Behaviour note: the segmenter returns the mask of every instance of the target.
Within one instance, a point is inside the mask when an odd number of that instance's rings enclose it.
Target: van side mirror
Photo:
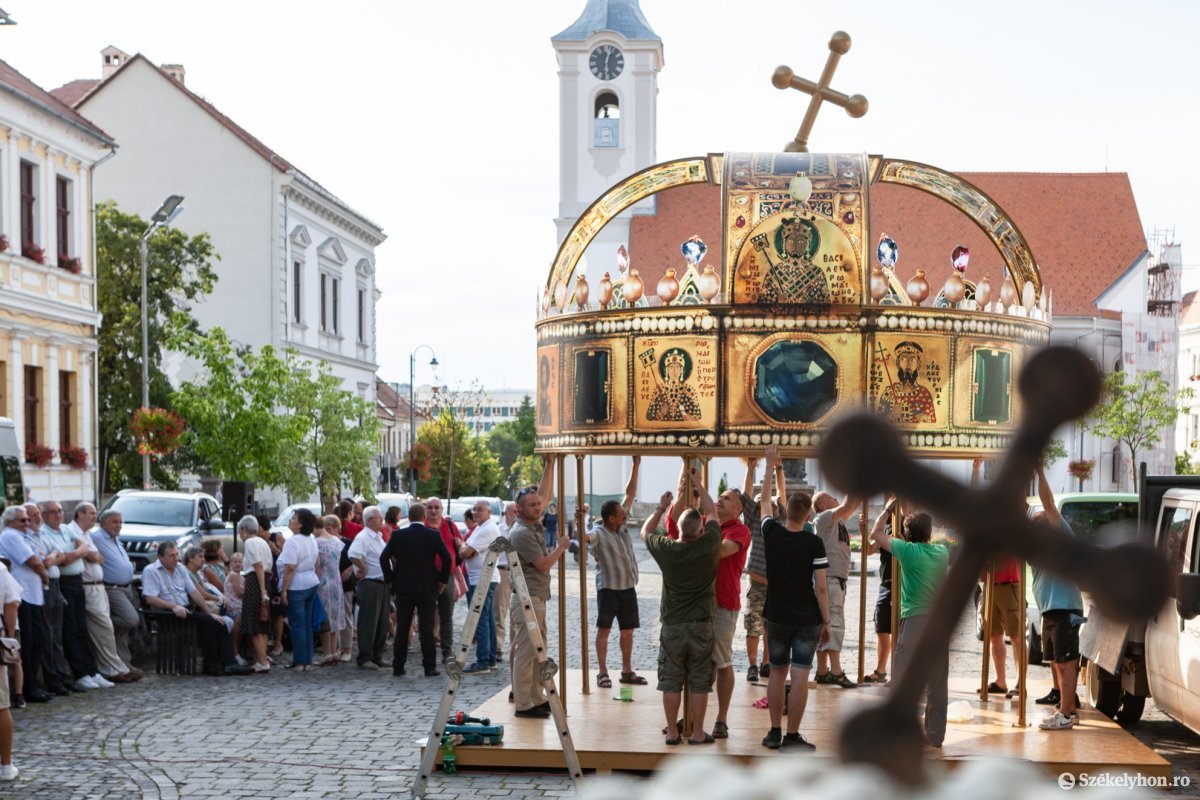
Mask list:
[[[226,523],[218,517],[213,517],[199,526],[204,530],[224,530],[226,527]]]
[[[1177,608],[1180,618],[1190,620],[1200,615],[1200,574],[1194,573],[1185,573],[1178,576]]]

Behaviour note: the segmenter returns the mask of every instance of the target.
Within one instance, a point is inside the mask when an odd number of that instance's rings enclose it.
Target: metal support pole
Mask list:
[[[860,684],[864,683],[865,672],[866,626],[865,622],[867,605],[867,584],[868,556],[866,542],[868,527],[868,500],[864,497],[860,514],[860,580],[859,638],[858,657],[858,675],[857,682]]]
[[[149,408],[149,372],[148,339],[148,238],[154,231],[156,225],[152,223],[140,240],[139,244],[141,267],[141,336],[142,362],[141,366],[142,378],[142,408]],[[142,467],[143,489],[150,489],[150,457],[148,451],[142,455]]]
[[[558,565],[558,608],[559,660],[560,668],[558,673],[559,681],[559,695],[565,711],[566,707],[567,683],[566,676],[567,652],[566,591],[566,561],[565,552],[560,557]],[[567,507],[565,491],[565,456],[557,459],[556,474],[558,505],[563,528],[567,521],[562,519],[563,513]]]
[[[894,665],[894,654],[900,621],[901,597],[901,566],[898,560],[892,556],[891,562],[892,576],[892,589],[891,622],[890,626],[892,645],[892,660]],[[903,513],[898,502],[893,511],[892,528],[893,537],[903,539]]]
[[[691,737],[693,732],[693,723],[690,704],[690,685],[685,675],[682,690],[682,721],[683,725],[682,736]],[[683,456],[684,470],[684,486],[683,497],[676,499],[675,503],[684,503],[683,510],[691,507],[692,495],[693,488],[691,478],[691,457]]]
[[[579,576],[580,594],[579,603],[580,611],[582,687],[582,694],[590,694],[588,626],[587,607],[587,542],[586,531],[580,529],[579,534]],[[577,454],[576,459],[579,508],[583,508],[585,504],[584,479],[584,458],[583,454]]]

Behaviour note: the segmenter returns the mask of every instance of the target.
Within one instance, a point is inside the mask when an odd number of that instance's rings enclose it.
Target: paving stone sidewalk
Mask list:
[[[16,723],[15,759],[22,773],[16,784],[0,784],[0,797],[72,800],[87,798],[289,798],[406,798],[419,765],[418,739],[426,734],[446,680],[420,677],[419,653],[411,653],[407,678],[393,678],[389,671],[367,672],[346,664],[304,673],[276,670],[267,675],[240,677],[163,677],[150,674],[140,683],[77,695],[13,712]],[[489,773],[465,771],[455,776],[434,775],[430,785],[430,798],[573,796],[572,782],[563,774]],[[642,628],[635,637],[634,667],[651,671],[656,663],[660,574],[638,543],[642,575],[639,587]],[[465,678],[455,708],[471,709],[508,685],[507,668]],[[951,674],[978,675],[980,650],[969,619],[964,618],[951,647]],[[568,667],[580,666],[579,571],[568,555]],[[852,623],[846,638],[846,672],[857,672],[857,625]],[[548,606],[551,653],[557,656],[558,595]],[[739,628],[735,649],[737,680],[745,680],[744,634]],[[848,617],[855,619],[860,582],[853,576],[849,583]],[[873,629],[868,618],[867,671],[874,665]],[[616,635],[610,642],[609,669],[620,669]],[[872,609],[877,583],[868,577],[868,607]],[[456,624],[460,629],[467,610],[462,602],[456,608]],[[589,597],[589,627],[594,623],[594,598]]]

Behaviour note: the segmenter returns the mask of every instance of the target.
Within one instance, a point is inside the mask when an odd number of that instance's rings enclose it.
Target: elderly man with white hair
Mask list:
[[[382,659],[388,628],[389,595],[382,568],[380,558],[385,546],[382,535],[383,523],[383,513],[378,506],[369,506],[363,510],[363,530],[356,535],[348,550],[347,554],[353,564],[357,581],[356,591],[359,608],[357,629],[359,650],[356,660],[359,669],[374,670],[390,666]],[[408,632],[397,631],[398,637]]]
[[[89,534],[97,519],[97,511],[94,505],[85,502],[76,506],[72,522],[65,526],[68,533],[83,542],[84,549],[82,578],[87,620],[87,632],[100,673],[106,680],[118,683],[134,682],[144,676],[142,671],[132,667],[121,658],[117,650],[108,597],[104,584],[103,573],[104,558],[99,552]]]
[[[26,690],[24,696],[31,702],[46,702],[56,694],[70,694],[47,666],[46,656],[49,645],[49,632],[44,609],[44,593],[50,587],[46,554],[38,552],[36,544],[29,531],[30,517],[25,506],[15,505],[3,509],[3,530],[0,534],[0,555],[8,558],[12,566],[12,575],[21,588],[21,603],[18,609],[22,662]],[[42,691],[38,684],[39,669],[43,672],[48,691]]]

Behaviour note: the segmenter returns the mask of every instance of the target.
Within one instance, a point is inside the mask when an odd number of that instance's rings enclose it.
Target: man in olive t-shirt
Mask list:
[[[660,617],[661,623],[658,671],[658,690],[663,693],[663,704],[667,722],[667,745],[677,745],[681,740],[676,725],[686,679],[694,729],[689,744],[711,744],[715,739],[704,731],[704,718],[714,678],[713,645],[714,585],[718,569],[721,530],[716,518],[714,503],[700,481],[700,471],[693,469],[693,485],[699,487],[701,511],[688,510],[679,518],[680,538],[675,541],[657,532],[659,521],[671,503],[671,492],[664,493],[655,511],[644,523],[641,534],[650,553],[662,569],[663,583]],[[707,525],[702,523],[701,513],[708,519]]]

